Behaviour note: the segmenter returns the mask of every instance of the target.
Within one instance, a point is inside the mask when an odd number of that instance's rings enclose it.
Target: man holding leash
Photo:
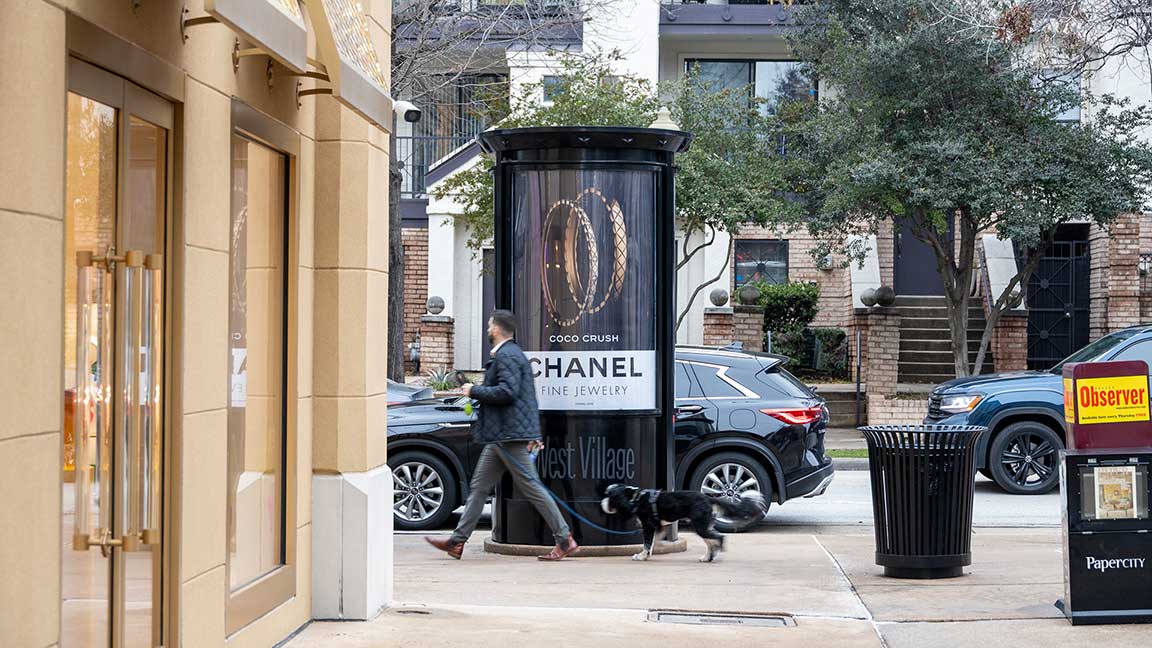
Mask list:
[[[573,553],[578,547],[556,504],[540,482],[531,453],[542,447],[539,413],[531,367],[521,348],[514,341],[516,323],[512,313],[501,310],[493,313],[488,324],[488,336],[492,344],[491,359],[487,366],[483,385],[463,384],[464,394],[480,404],[476,423],[472,429],[473,441],[485,445],[474,471],[464,512],[452,536],[446,539],[426,537],[427,542],[455,559],[461,559],[464,545],[475,528],[486,500],[506,470],[510,470],[517,487],[532,503],[551,528],[557,545],[539,560],[558,561]]]

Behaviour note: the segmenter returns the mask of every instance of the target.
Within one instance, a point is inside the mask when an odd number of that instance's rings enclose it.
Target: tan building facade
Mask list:
[[[0,364],[8,368],[0,388],[0,493],[0,526],[10,534],[0,553],[0,647],[271,646],[315,618],[371,618],[391,597],[391,477],[386,462],[387,167],[393,104],[388,89],[390,2],[383,0],[5,0],[0,7],[0,235]]]

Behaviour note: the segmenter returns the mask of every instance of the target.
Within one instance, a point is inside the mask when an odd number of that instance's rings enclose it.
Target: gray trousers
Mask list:
[[[463,514],[452,536],[453,543],[465,543],[474,530],[481,514],[487,497],[494,489],[506,470],[510,470],[516,486],[534,506],[550,527],[558,544],[566,540],[570,534],[569,527],[552,498],[538,480],[525,475],[524,470],[529,470],[534,478],[538,476],[535,464],[529,457],[527,442],[505,442],[500,445],[501,452],[492,444],[487,444],[482,451],[473,474],[469,493]],[[508,463],[505,454],[519,465]]]

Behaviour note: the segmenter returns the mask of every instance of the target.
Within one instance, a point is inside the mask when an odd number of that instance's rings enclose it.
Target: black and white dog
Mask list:
[[[767,504],[759,493],[751,492],[743,494],[739,501],[710,497],[695,491],[666,491],[639,488],[622,484],[612,484],[605,489],[601,507],[605,514],[638,519],[642,526],[644,548],[631,559],[639,561],[648,560],[652,553],[655,534],[661,527],[683,519],[688,520],[696,533],[704,540],[707,546],[707,553],[700,558],[700,562],[712,562],[720,551],[724,551],[724,536],[715,530],[715,521],[718,511],[736,522],[762,518],[767,513]]]

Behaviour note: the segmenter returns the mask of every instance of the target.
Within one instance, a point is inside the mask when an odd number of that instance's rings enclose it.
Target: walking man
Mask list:
[[[518,488],[533,504],[552,530],[556,543],[551,552],[538,558],[549,561],[560,560],[576,551],[578,546],[554,501],[539,481],[535,465],[530,456],[531,451],[542,447],[539,415],[531,367],[521,348],[513,341],[516,325],[513,313],[501,310],[493,313],[488,324],[488,336],[492,344],[491,359],[487,366],[483,385],[463,384],[464,394],[479,403],[477,421],[472,430],[473,441],[485,445],[474,471],[464,512],[452,536],[448,539],[424,538],[428,543],[456,559],[461,559],[464,545],[475,528],[486,500],[506,470],[510,470]]]

